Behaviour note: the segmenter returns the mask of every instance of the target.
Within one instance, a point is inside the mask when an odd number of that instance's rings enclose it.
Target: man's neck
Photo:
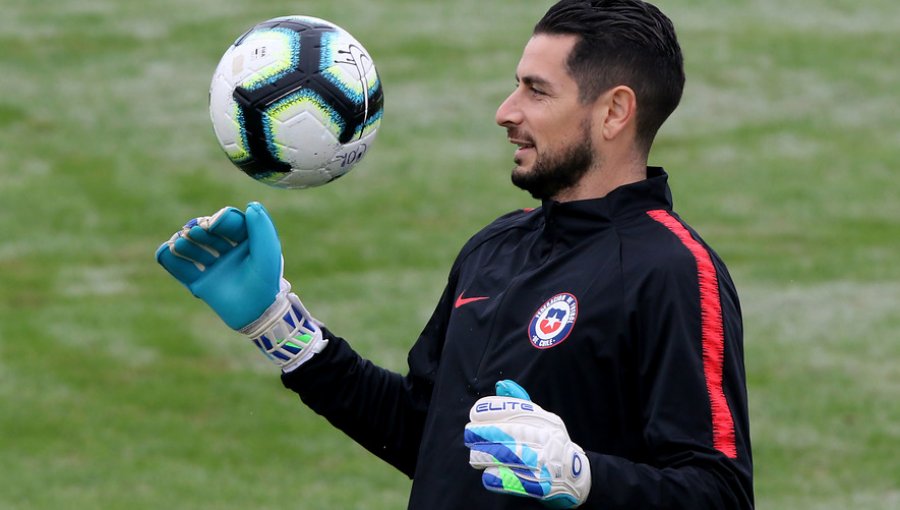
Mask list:
[[[614,163],[606,161],[601,162],[597,167],[591,169],[574,185],[559,192],[552,200],[560,202],[565,202],[598,198],[604,197],[612,191],[622,186],[643,180],[647,178],[646,168],[647,162],[646,158],[630,158],[630,159]]]

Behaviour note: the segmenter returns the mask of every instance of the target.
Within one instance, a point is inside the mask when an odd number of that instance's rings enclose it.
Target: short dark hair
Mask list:
[[[578,84],[581,102],[589,103],[614,86],[625,85],[634,90],[637,100],[636,126],[638,143],[644,151],[649,151],[658,130],[678,105],[683,91],[685,79],[682,54],[671,20],[652,4],[639,0],[562,0],[550,8],[534,29],[534,34],[559,35],[574,35],[580,38],[573,48],[567,62],[568,71]]]

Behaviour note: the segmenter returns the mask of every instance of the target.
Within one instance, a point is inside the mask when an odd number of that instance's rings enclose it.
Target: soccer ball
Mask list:
[[[331,22],[308,16],[288,16],[268,20],[254,26],[235,41],[222,57],[212,78],[209,97],[210,115],[216,137],[229,159],[241,170],[258,181],[280,188],[306,188],[325,184],[349,172],[370,151],[383,115],[383,90],[372,59],[362,45],[349,33]]]

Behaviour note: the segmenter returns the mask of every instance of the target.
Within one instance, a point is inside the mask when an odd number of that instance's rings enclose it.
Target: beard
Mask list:
[[[514,185],[530,193],[533,198],[544,201],[558,196],[560,192],[575,186],[591,167],[594,162],[594,154],[589,125],[584,125],[582,131],[583,135],[581,139],[557,151],[538,154],[530,171],[516,168],[512,172],[511,179]]]

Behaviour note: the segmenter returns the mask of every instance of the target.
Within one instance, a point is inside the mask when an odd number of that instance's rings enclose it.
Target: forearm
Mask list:
[[[623,458],[591,452],[586,452],[591,463],[592,483],[590,495],[582,508],[610,510],[657,509],[664,510],[751,510],[754,506],[751,475],[749,464],[730,460],[718,454],[687,451],[680,454],[665,467],[658,467],[648,464],[636,463]]]
[[[397,373],[379,367],[360,356],[342,339],[325,330],[329,343],[325,350],[297,370],[282,374],[282,381],[285,386],[298,394],[304,403],[371,452],[412,478],[424,422],[427,395],[419,394],[411,381]]]
[[[397,374],[380,368],[361,358],[342,340],[325,331],[290,290],[290,284],[282,278],[283,261],[280,242],[274,224],[263,206],[256,202],[248,204],[246,212],[230,207],[224,207],[212,215],[191,219],[156,250],[157,261],[195,296],[204,301],[230,327],[246,335],[272,361],[283,370],[285,385],[297,392],[306,403],[375,454],[411,476],[414,470],[431,382]]]

